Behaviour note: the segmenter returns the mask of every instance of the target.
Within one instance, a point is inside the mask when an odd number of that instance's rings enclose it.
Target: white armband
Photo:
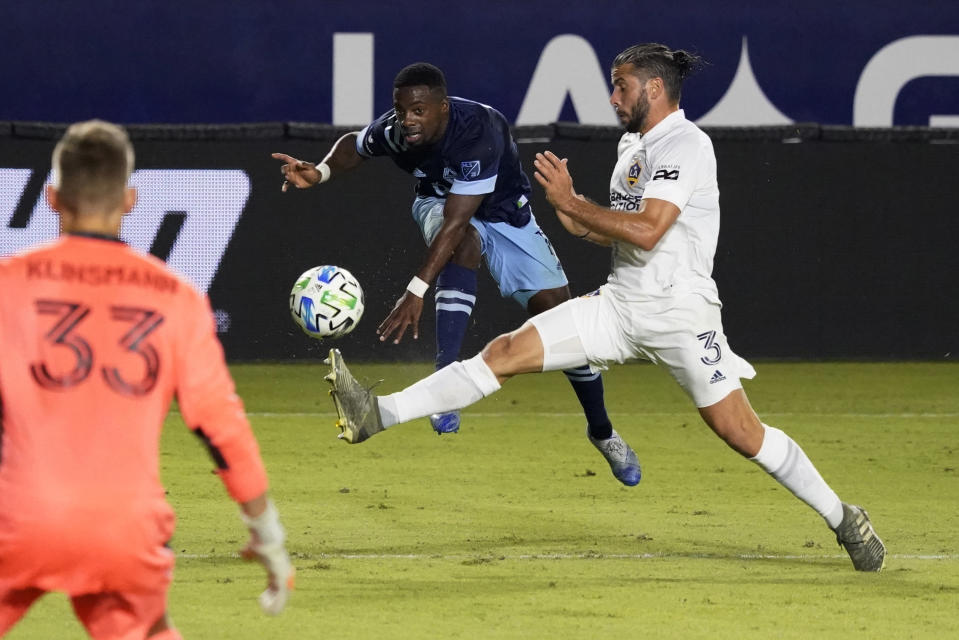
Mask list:
[[[322,162],[315,167],[320,174],[320,178],[317,184],[321,184],[329,180],[331,174],[331,170],[326,162]]]
[[[423,298],[429,287],[428,283],[427,283],[415,275],[407,286],[407,290],[418,297]]]

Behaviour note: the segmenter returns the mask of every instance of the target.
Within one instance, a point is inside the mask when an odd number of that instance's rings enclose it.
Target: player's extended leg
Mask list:
[[[600,372],[586,364],[563,371],[572,386],[583,409],[587,422],[587,438],[606,458],[616,478],[626,486],[635,486],[641,480],[641,468],[636,454],[613,429],[605,406],[603,380]],[[535,316],[564,302],[570,298],[568,287],[564,286],[537,292],[528,300],[527,309],[531,315]]]
[[[451,259],[437,277],[435,295],[436,341],[435,369],[440,370],[458,359],[465,333],[476,301],[477,273],[481,257],[481,242],[476,229],[471,226],[467,228],[466,236],[457,248]],[[460,425],[460,412],[455,411],[430,415],[431,426],[438,435],[457,432]]]
[[[848,552],[856,569],[862,571],[880,571],[884,565],[885,547],[874,530],[866,512],[857,506],[843,503],[822,477],[799,445],[782,431],[762,423],[751,407],[743,389],[737,389],[715,404],[698,409],[709,427],[732,448],[744,456],[754,461],[797,497],[818,512],[837,535],[837,540]]]
[[[21,619],[37,599],[46,592],[36,588],[26,588],[0,592],[0,638]]]
[[[333,387],[331,391],[339,418],[337,425],[342,431],[340,438],[351,444],[358,443],[389,427],[435,413],[442,413],[466,407],[499,390],[502,381],[516,374],[542,370],[542,344],[535,328],[527,322],[519,330],[497,337],[479,354],[467,360],[452,363],[399,392],[385,396],[375,396],[350,373],[338,349],[331,349],[328,362],[332,370],[326,378]]]

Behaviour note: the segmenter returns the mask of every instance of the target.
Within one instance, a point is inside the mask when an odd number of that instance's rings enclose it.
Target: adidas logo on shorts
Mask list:
[[[718,370],[716,370],[708,383],[713,384],[726,380],[725,376]]]

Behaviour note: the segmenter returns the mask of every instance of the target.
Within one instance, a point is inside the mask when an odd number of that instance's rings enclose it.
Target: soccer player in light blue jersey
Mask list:
[[[533,316],[570,300],[568,282],[559,259],[537,223],[529,203],[530,183],[521,166],[517,147],[504,116],[490,106],[448,95],[443,71],[428,63],[416,63],[402,69],[394,79],[393,107],[361,131],[342,136],[318,165],[281,154],[272,154],[283,164],[284,185],[305,188],[324,182],[374,156],[389,156],[397,166],[418,179],[412,214],[428,247],[425,259],[386,319],[378,327],[379,340],[400,343],[408,329],[416,339],[425,293],[434,283],[437,339],[436,368],[440,370],[456,360],[476,300],[477,271],[483,258],[504,297],[513,298]],[[564,370],[586,413],[588,440],[602,452],[620,482],[632,486],[640,481],[640,467],[635,454],[613,429],[604,404],[602,379],[598,370],[587,364]],[[460,424],[458,410],[430,415],[431,424],[437,433],[457,432]]]

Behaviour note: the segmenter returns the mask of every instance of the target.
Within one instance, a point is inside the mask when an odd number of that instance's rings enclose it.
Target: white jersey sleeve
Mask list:
[[[704,174],[702,167],[706,154],[711,153],[712,149],[706,149],[702,138],[687,130],[681,134],[673,136],[669,143],[657,147],[658,154],[650,155],[649,178],[645,185],[643,199],[653,198],[670,202],[683,210],[689,202],[693,193],[697,188]]]

